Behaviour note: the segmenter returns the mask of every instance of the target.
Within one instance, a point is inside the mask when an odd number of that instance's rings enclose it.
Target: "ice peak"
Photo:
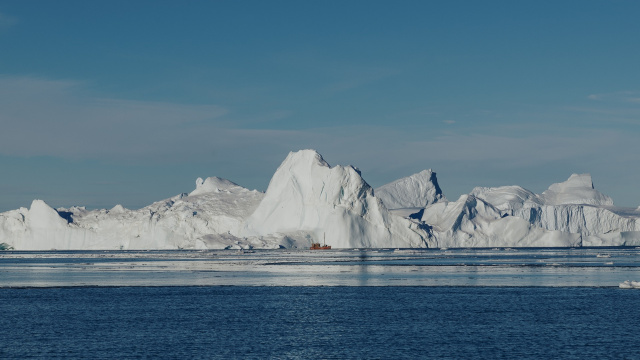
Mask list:
[[[565,190],[563,189],[576,188],[583,188],[594,189],[591,175],[587,173],[585,174],[577,174],[573,173],[565,182],[552,184],[549,188],[551,190],[557,191],[560,189]]]
[[[303,164],[318,165],[327,167],[331,167],[316,150],[310,149],[306,149],[293,152],[290,152],[282,164],[281,167],[286,165],[302,163]]]
[[[369,186],[361,177],[359,170],[351,166],[339,166],[331,167],[323,158],[319,153],[314,150],[301,150],[296,152],[291,152],[279,167],[272,178],[267,191],[267,195],[276,193],[286,188],[300,195],[304,198],[308,196],[314,197],[323,194],[325,201],[330,186],[325,187],[325,184],[334,184],[338,186],[343,197],[347,188],[351,188],[358,189],[362,188],[366,191],[371,191]],[[354,194],[361,194],[360,189]]]
[[[196,181],[196,189],[189,194],[190,196],[213,192],[218,192],[231,189],[231,188],[240,186],[230,181],[215,176],[213,177],[209,177],[205,179],[199,178]]]
[[[438,184],[436,174],[431,169],[427,169],[407,177],[396,180],[380,187],[375,190],[375,195],[381,199],[387,208],[393,209],[425,207],[439,201],[446,200]]]
[[[31,226],[39,228],[50,228],[52,229],[64,227],[67,225],[67,220],[63,219],[58,212],[47,204],[44,200],[35,199],[32,203],[28,213]]]
[[[573,204],[606,205],[613,205],[613,200],[607,196],[594,189],[592,179],[590,174],[572,174],[567,181],[553,184],[545,191],[540,195],[546,204],[550,205]]]
[[[379,200],[372,196],[374,191],[362,178],[356,169],[351,166],[329,166],[319,154],[311,149],[290,153],[274,174],[262,202],[246,222],[246,235],[252,235],[257,233],[268,234],[302,231],[310,233],[314,239],[320,239],[326,231],[327,238],[336,239],[334,245],[342,243],[345,248],[352,239],[382,230],[380,237],[388,236],[385,226],[387,213],[382,214],[379,204]],[[379,225],[369,227],[374,223]]]
[[[125,212],[127,210],[120,204],[118,204],[113,207],[113,208],[108,211],[111,213],[117,213],[117,214]]]

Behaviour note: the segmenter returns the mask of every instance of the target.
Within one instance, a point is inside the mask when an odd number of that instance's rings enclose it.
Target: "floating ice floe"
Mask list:
[[[619,284],[619,288],[626,289],[640,289],[640,282],[637,281],[633,281],[627,280]]]

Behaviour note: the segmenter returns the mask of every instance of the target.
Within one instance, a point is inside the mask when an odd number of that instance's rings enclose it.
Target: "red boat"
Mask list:
[[[325,244],[321,245],[320,243],[312,243],[311,247],[309,248],[312,250],[326,250],[331,249],[331,247],[330,245],[326,245],[326,237],[324,233],[323,234],[323,243]]]
[[[313,243],[311,247],[309,248],[312,250],[326,250],[331,249],[331,246],[329,245],[322,245],[319,243]]]

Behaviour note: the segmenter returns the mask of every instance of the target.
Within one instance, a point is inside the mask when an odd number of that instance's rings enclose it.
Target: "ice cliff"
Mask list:
[[[605,234],[634,232],[640,230],[640,211],[615,207],[611,198],[595,190],[590,175],[586,174],[573,174],[567,181],[551,185],[548,189],[541,194],[534,194],[518,187],[480,188],[473,189],[472,194],[493,204],[505,215],[515,216],[526,220],[533,225],[546,229],[579,234],[583,237],[583,245],[591,245],[593,241],[600,242],[592,236],[610,238]],[[626,234],[627,237],[634,234]],[[526,192],[526,196],[521,195]]]
[[[439,203],[425,208],[421,221],[433,226],[433,234],[438,244],[445,244],[449,247],[484,246],[599,246],[640,245],[640,211],[614,207],[612,199],[594,189],[591,176],[587,174],[573,174],[567,181],[554,184],[541,194],[537,194],[518,186],[507,186],[491,188],[476,188],[453,203]]]
[[[518,186],[476,188],[454,201],[448,201],[439,186],[435,172],[428,170],[397,180],[374,190],[366,183],[358,169],[351,166],[331,166],[314,150],[304,150],[290,153],[274,174],[265,193],[244,188],[228,180],[217,177],[197,178],[194,191],[163,200],[134,211],[117,205],[111,209],[90,210],[80,207],[54,209],[41,200],[34,200],[30,207],[0,213],[0,242],[19,250],[80,249],[171,249],[308,247],[310,243],[324,241],[335,248],[392,247],[496,247],[599,246],[640,245],[640,209],[615,208],[612,199],[595,190],[590,174],[573,175],[566,181],[552,185],[540,195]]]
[[[530,223],[524,219],[513,216],[506,216],[493,205],[473,195],[464,195],[454,202],[442,202],[426,208],[423,213],[421,220],[432,227],[432,233],[437,247],[543,247],[566,246],[580,246],[580,235],[540,228]]]
[[[358,170],[351,166],[338,166],[332,167],[314,150],[303,150],[289,155],[276,171],[269,185],[264,198],[253,214],[247,219],[244,235],[251,236],[282,234],[306,246],[313,239],[318,241],[326,236],[332,246],[341,248],[354,247],[425,247],[428,234],[410,220],[391,215],[379,199],[374,196],[373,190],[364,180]]]

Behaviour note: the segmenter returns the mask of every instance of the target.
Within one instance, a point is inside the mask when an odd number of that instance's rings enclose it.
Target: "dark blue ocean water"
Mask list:
[[[427,358],[450,359],[639,359],[640,291],[613,288],[485,287],[214,287],[102,287],[0,289],[0,358],[145,358],[294,359],[298,358],[351,359],[408,359]]]

